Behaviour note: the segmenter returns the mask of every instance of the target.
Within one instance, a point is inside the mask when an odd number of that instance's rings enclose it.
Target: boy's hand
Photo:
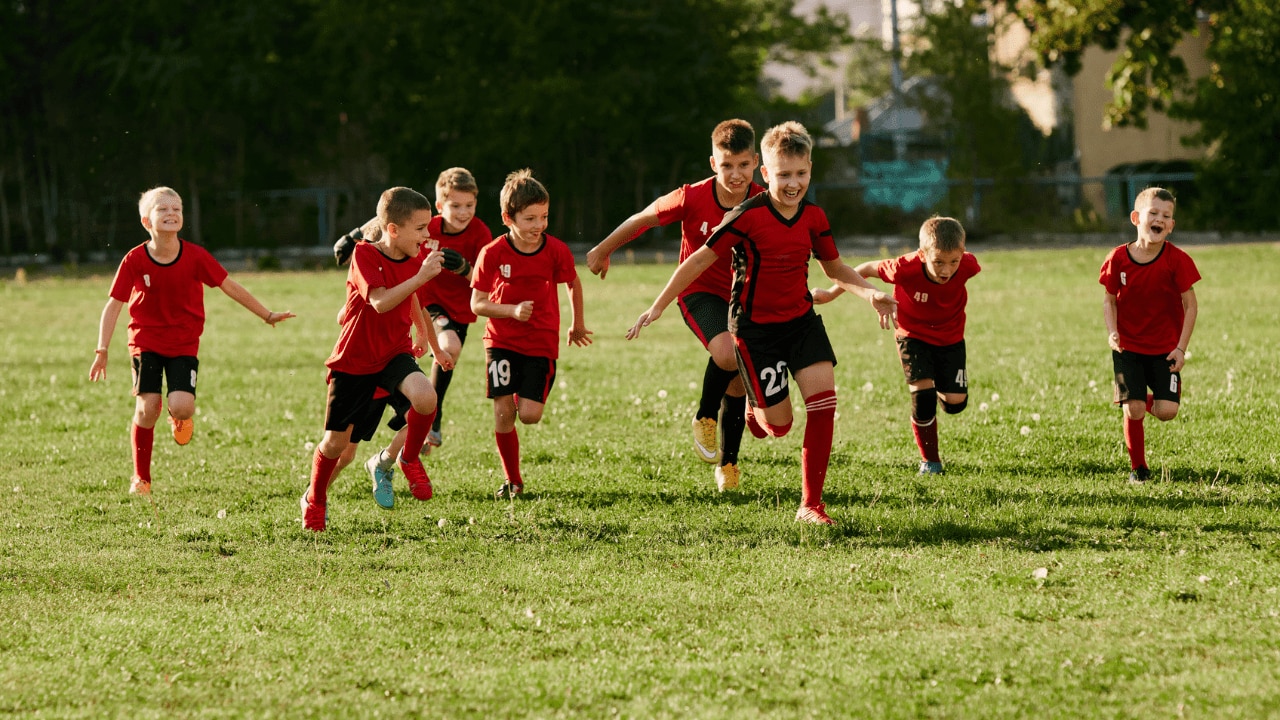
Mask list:
[[[428,348],[415,338],[411,343],[411,355],[416,359],[423,357],[427,352]]]
[[[604,251],[598,246],[591,248],[587,255],[587,264],[590,271],[594,274],[599,275],[601,279],[605,278],[609,268],[610,254]]]
[[[566,345],[572,345],[584,347],[592,344],[593,340],[590,336],[594,333],[582,326],[571,326],[567,334],[567,340]]]
[[[512,307],[512,318],[522,322],[527,322],[531,317],[534,305],[533,301],[524,301]]]
[[[1168,354],[1166,358],[1169,362],[1169,367],[1171,372],[1178,372],[1184,367],[1186,359],[1185,352],[1180,348],[1176,348]]]
[[[881,292],[876,292],[869,300],[879,315],[879,321],[882,329],[895,329],[897,326],[896,319],[896,315],[898,303],[888,294]]]
[[[437,250],[432,250],[425,258],[417,274],[424,282],[433,278],[441,272],[443,260],[443,253]]]
[[[629,340],[633,339],[639,335],[642,328],[651,324],[661,317],[662,311],[652,307],[640,315],[636,322],[626,333],[626,339]]]
[[[439,353],[433,353],[433,357],[435,364],[439,365],[443,370],[448,371],[453,370],[456,363],[456,359],[446,351],[442,349]]]
[[[464,277],[469,275],[471,271],[471,265],[460,252],[451,248],[445,248],[440,251],[443,255],[442,264],[442,269]]]
[[[1111,332],[1108,337],[1108,344],[1111,349],[1116,352],[1122,352],[1123,348],[1120,344],[1120,340],[1118,332]]]
[[[286,311],[287,312],[269,312],[268,317],[263,321],[265,322],[273,327],[279,322],[296,317],[294,313]]]
[[[821,288],[813,288],[811,291],[812,298],[814,303],[819,305],[828,303],[835,299],[836,295],[827,289]]]
[[[90,369],[90,380],[95,382],[105,378],[106,373],[107,357],[106,351],[97,351]]]

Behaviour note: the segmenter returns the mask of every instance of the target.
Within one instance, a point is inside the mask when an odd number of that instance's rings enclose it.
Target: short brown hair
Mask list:
[[[1148,187],[1142,191],[1135,197],[1134,210],[1151,205],[1153,200],[1159,200],[1172,203],[1176,206],[1176,198],[1170,190],[1160,187]]]
[[[948,252],[964,249],[966,234],[962,224],[953,218],[947,217],[935,216],[928,219],[922,224],[919,234],[920,249],[932,248],[942,252]]]
[[[159,196],[164,195],[175,197],[181,202],[182,198],[176,191],[169,187],[165,186],[156,186],[145,191],[139,198],[139,209],[140,217],[147,217],[156,204]]]
[[[429,200],[417,191],[407,187],[394,187],[382,192],[377,207],[377,216],[378,224],[384,231],[389,224],[403,225],[408,222],[415,212],[424,209],[430,211],[432,206]]]
[[[755,135],[753,127],[746,121],[741,119],[731,119],[720,122],[713,130],[711,137],[713,147],[729,154],[734,155],[753,150],[755,146]]]
[[[531,169],[527,168],[510,173],[506,178],[500,193],[500,203],[501,211],[505,216],[512,217],[524,209],[535,204],[549,204],[549,194],[545,187],[533,175]]]
[[[813,145],[813,139],[801,123],[794,121],[788,121],[771,128],[766,132],[761,144],[762,153],[806,158],[810,157]]]
[[[441,172],[435,184],[436,200],[441,201],[450,191],[458,191],[478,195],[478,185],[473,175],[466,168],[454,167]]]

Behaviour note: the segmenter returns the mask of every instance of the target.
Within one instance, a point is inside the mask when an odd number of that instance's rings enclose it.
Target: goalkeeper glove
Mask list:
[[[442,268],[446,270],[465,277],[469,275],[471,271],[471,265],[461,253],[454,249],[450,248],[443,248],[441,251],[443,255],[442,264]]]
[[[339,238],[335,243],[333,247],[334,256],[339,266],[346,265],[354,251],[357,242],[363,239],[361,231],[361,228],[356,228]]]

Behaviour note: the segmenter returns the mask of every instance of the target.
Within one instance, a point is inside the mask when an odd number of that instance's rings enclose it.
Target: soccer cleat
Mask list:
[[[523,482],[511,482],[507,481],[495,492],[495,498],[500,500],[503,499],[513,499],[524,493]]]
[[[1135,484],[1142,484],[1149,480],[1151,476],[1150,470],[1145,465],[1132,470],[1129,476],[1129,482]]]
[[[442,444],[442,436],[440,431],[434,429],[429,432],[426,441],[426,445],[432,447],[440,447]]]
[[[148,495],[151,493],[151,480],[146,480],[135,474],[131,479],[129,489],[129,494]]]
[[[194,430],[194,423],[193,419],[179,420],[169,415],[169,422],[172,428],[173,437],[176,443],[181,446],[185,446],[191,441]]]
[[[756,439],[763,439],[767,437],[768,433],[758,422],[753,408],[748,404],[746,407],[745,415],[746,427]]]
[[[365,468],[370,474],[372,481],[372,491],[376,504],[385,509],[394,509],[394,494],[393,485],[394,469],[383,469],[379,463],[379,454],[372,455],[365,464]]]
[[[796,521],[809,524],[834,526],[836,524],[834,520],[827,515],[825,511],[825,505],[821,503],[815,506],[801,506],[798,511],[796,517]]]
[[[695,418],[692,423],[694,445],[698,458],[708,463],[716,463],[720,458],[720,451],[718,446],[717,423],[716,418]]]
[[[310,530],[314,532],[321,532],[326,529],[327,519],[327,507],[313,503],[308,500],[309,489],[306,489],[301,497],[299,502],[302,515],[303,525],[304,529]]]
[[[921,475],[940,475],[944,474],[944,469],[941,462],[929,461],[921,461],[918,474]]]
[[[729,490],[734,490],[739,487],[740,477],[740,472],[736,464],[731,463],[719,466],[715,469],[715,476],[718,489],[722,492]]]
[[[398,464],[408,483],[411,493],[416,499],[424,501],[432,498],[433,494],[432,484],[420,459],[415,458],[411,461],[406,460],[401,452],[398,458]]]

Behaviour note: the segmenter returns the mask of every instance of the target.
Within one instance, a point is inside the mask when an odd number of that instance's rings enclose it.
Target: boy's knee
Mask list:
[[[731,345],[727,352],[712,353],[712,358],[717,367],[722,371],[736,373],[738,372],[737,358]]]
[[[1152,407],[1151,414],[1157,419],[1161,421],[1170,421],[1176,417],[1179,409],[1179,405],[1175,403],[1158,403]]]
[[[911,391],[912,409],[912,420],[918,425],[927,425],[935,419],[937,407],[937,393],[935,388],[934,387]]]

